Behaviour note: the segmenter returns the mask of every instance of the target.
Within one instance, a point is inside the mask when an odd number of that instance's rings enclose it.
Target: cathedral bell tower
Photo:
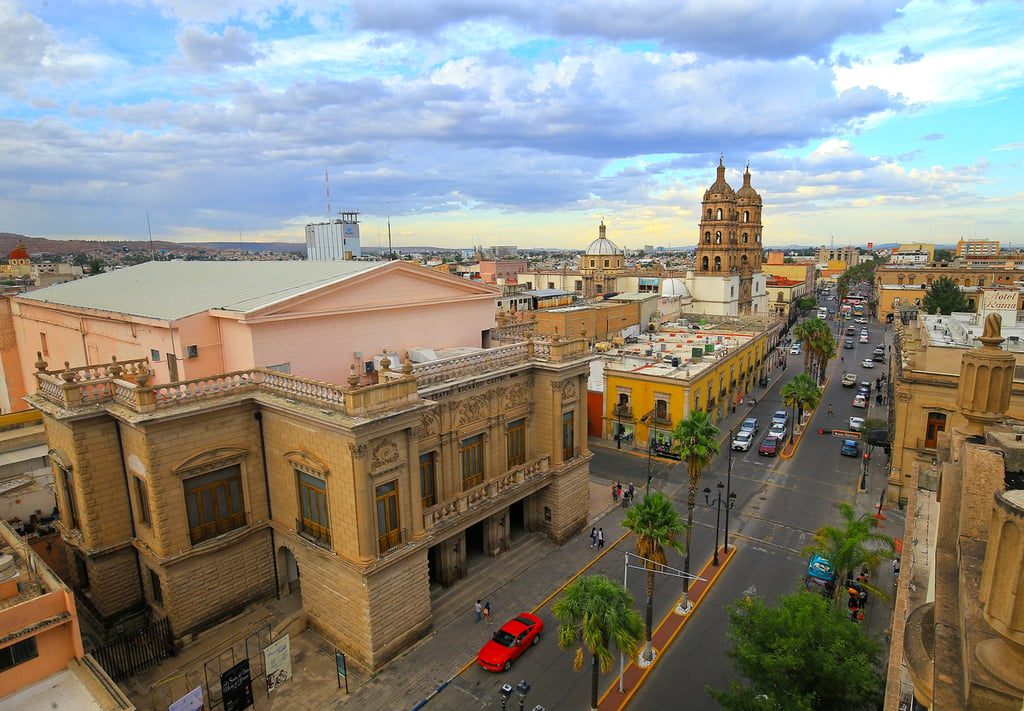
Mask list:
[[[739,304],[740,312],[748,312],[750,307],[752,275],[762,270],[763,248],[761,240],[762,224],[762,199],[751,186],[749,166],[744,171],[742,188],[736,193],[725,180],[725,167],[720,157],[716,180],[705,193],[702,204],[699,241],[696,253],[696,274],[704,276],[736,276],[740,277]]]

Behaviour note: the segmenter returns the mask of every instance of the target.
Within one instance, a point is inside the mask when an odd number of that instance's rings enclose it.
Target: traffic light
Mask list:
[[[833,431],[830,429],[819,429],[817,430],[818,434],[832,434]]]

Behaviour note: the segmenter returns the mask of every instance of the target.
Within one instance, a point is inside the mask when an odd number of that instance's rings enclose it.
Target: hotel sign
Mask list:
[[[983,310],[1006,311],[1018,311],[1019,296],[1017,290],[986,290],[984,293]]]

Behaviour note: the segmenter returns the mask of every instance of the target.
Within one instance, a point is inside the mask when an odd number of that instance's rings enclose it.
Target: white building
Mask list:
[[[342,212],[340,218],[332,218],[326,222],[306,224],[305,231],[307,250],[307,260],[312,261],[341,261],[362,258],[359,231],[358,212]]]

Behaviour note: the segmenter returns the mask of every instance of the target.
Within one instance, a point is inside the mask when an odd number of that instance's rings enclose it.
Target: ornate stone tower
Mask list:
[[[761,271],[763,252],[761,240],[762,222],[762,199],[750,184],[749,166],[745,169],[742,188],[736,193],[726,181],[724,164],[720,158],[716,181],[705,193],[702,203],[702,214],[698,247],[696,253],[696,271],[698,275],[740,276],[738,300],[740,313],[750,312],[752,275]]]
[[[602,219],[599,229],[599,237],[590,244],[580,259],[580,270],[583,283],[583,297],[591,298],[607,292],[616,290],[616,277],[624,271],[625,261],[625,252],[606,237],[606,227]]]
[[[961,429],[967,436],[983,435],[985,427],[1003,418],[1009,406],[1014,370],[1016,362],[1013,354],[998,347],[1005,340],[1001,335],[1001,317],[997,312],[986,316],[983,334],[979,340],[983,343],[982,347],[967,350],[962,357],[960,379],[956,403],[967,422]]]

